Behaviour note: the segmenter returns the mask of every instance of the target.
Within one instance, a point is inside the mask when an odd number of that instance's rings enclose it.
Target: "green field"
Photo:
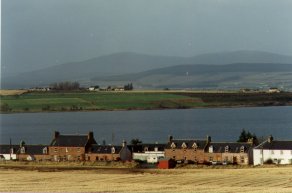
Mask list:
[[[203,107],[219,107],[242,106],[261,106],[284,105],[292,105],[292,93],[277,93],[273,94],[263,93],[252,93],[248,94],[232,92],[230,93],[208,93],[186,92],[165,92],[153,91],[143,92],[139,91],[111,92],[88,92],[84,91],[82,92],[30,92],[18,95],[1,96],[1,112],[7,113],[22,112],[73,111],[86,111],[109,110],[134,110],[143,109],[147,110],[156,109],[177,109]]]
[[[60,111],[101,110],[120,110],[143,109],[152,109],[175,108],[190,108],[198,106],[204,106],[204,103],[199,99],[192,97],[173,94],[165,93],[154,93],[132,92],[81,92],[73,93],[75,92],[67,93],[38,93],[34,92],[20,95],[8,96],[1,96],[1,106],[5,105],[9,107],[6,111],[11,112],[23,112],[27,111],[29,112],[52,111]],[[6,109],[2,109],[3,112]]]

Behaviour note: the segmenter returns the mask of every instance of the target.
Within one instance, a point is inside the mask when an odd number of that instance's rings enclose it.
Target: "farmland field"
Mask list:
[[[24,170],[0,169],[0,184],[1,192],[68,192],[162,192],[183,192],[206,193],[229,193],[233,192],[250,193],[292,193],[292,166],[285,167],[251,168],[223,169],[222,168],[216,169],[205,168],[197,169],[148,170],[132,170],[128,169],[124,170],[86,170],[52,171]]]
[[[244,106],[262,106],[285,105],[292,105],[292,93],[250,93],[228,92],[223,93],[201,92],[193,92],[171,91],[166,92],[160,91],[139,91],[117,92],[91,92],[81,91],[79,92],[30,92],[22,94],[12,95],[1,95],[1,112],[6,112],[10,113],[17,112],[31,112],[54,111],[86,111],[109,110],[136,110],[141,109],[145,110],[158,109],[177,109],[203,107],[221,107]]]

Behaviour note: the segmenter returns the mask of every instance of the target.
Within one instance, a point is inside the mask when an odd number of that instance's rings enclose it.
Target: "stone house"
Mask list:
[[[54,134],[54,138],[51,143],[49,147],[49,154],[51,158],[51,160],[56,161],[84,161],[85,159],[85,154],[93,144],[97,144],[94,138],[93,133],[94,132],[89,132],[88,135],[81,135],[77,134],[73,135],[61,135],[57,130]]]
[[[88,150],[88,151],[85,156],[85,160],[88,161],[131,161],[132,159],[132,154],[130,150],[126,145],[126,142],[123,142],[122,146],[108,145],[101,145],[93,144]]]
[[[247,165],[251,163],[252,163],[252,152],[253,144],[251,143],[231,142],[211,142],[208,146],[205,151],[205,162],[209,162],[215,164],[222,164],[220,163],[227,164],[232,164]]]
[[[20,145],[18,150],[17,153],[17,159],[21,161],[43,161],[50,160],[49,150],[48,146],[42,145],[22,145],[24,144]]]
[[[205,150],[211,141],[211,137],[207,136],[207,140],[187,139],[174,139],[171,135],[165,148],[165,156],[166,158],[170,158],[176,161],[187,162],[187,161],[191,161],[197,163],[204,163],[205,161]]]

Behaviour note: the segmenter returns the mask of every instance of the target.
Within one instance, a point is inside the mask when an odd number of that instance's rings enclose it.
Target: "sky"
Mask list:
[[[80,61],[100,56],[121,52],[133,52],[157,55],[180,56],[193,56],[205,53],[244,50],[259,50],[288,55],[292,55],[292,0],[286,0],[85,0],[2,0],[1,33],[2,40],[1,45],[1,67],[2,73],[10,74],[28,71],[69,62]]]

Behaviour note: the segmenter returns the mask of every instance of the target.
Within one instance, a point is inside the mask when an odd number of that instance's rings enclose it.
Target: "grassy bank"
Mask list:
[[[238,93],[234,92],[218,93],[211,93],[213,92],[203,93],[196,92],[170,91],[166,92],[160,91],[149,91],[145,92],[141,91],[132,91],[130,92],[31,92],[14,95],[1,95],[1,112],[13,113],[16,112],[37,112],[60,111],[87,111],[110,110],[132,110],[143,109],[147,110],[156,109],[177,109],[203,107],[221,107],[244,106],[260,106],[283,105],[292,105],[292,93],[276,93],[272,94],[266,93]]]

